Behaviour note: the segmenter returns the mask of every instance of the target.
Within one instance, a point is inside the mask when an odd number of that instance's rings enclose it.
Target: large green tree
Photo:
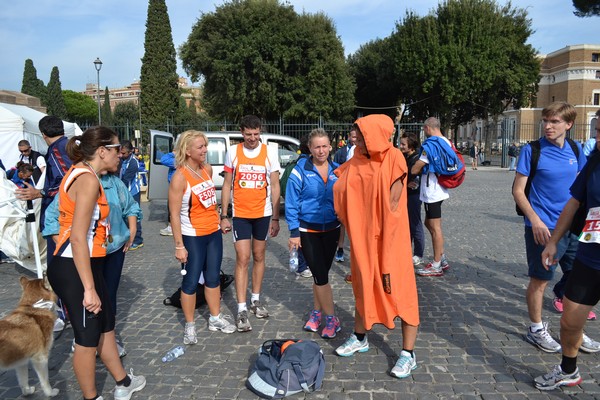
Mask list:
[[[526,43],[531,33],[531,22],[525,10],[512,7],[510,2],[501,7],[493,0],[446,0],[428,15],[421,17],[409,11],[387,40],[388,46],[382,46],[378,52],[384,60],[382,70],[392,71],[383,82],[396,92],[401,102],[407,104],[408,113],[418,120],[433,115],[439,116],[445,125],[455,127],[476,117],[486,118],[497,115],[510,106],[516,107],[528,106],[537,89],[540,67],[534,48]],[[380,81],[372,86],[376,90],[382,90]],[[359,92],[370,88],[360,86]]]
[[[144,46],[145,50],[142,62],[140,83],[141,87],[141,108],[144,128],[163,128],[166,120],[177,112],[179,101],[178,76],[176,70],[176,54],[173,42],[171,26],[165,0],[149,0]]]
[[[573,5],[576,10],[574,13],[576,16],[581,17],[600,16],[600,0],[573,0]]]
[[[66,118],[67,112],[65,105],[59,73],[58,67],[54,66],[51,72],[50,80],[49,80],[47,88],[47,99],[46,97],[47,113],[50,115],[56,116],[62,119]]]
[[[42,104],[45,105],[46,103],[46,93],[47,91],[43,81],[37,78],[37,71],[31,59],[27,59],[25,63],[22,84],[21,93],[33,96],[39,98]]]
[[[120,135],[121,139],[126,139],[130,140],[133,139],[133,131],[139,127],[139,109],[137,105],[134,101],[128,101],[126,102],[121,102],[116,104],[112,113],[112,121],[114,128]]]
[[[63,97],[66,110],[66,120],[77,123],[83,126],[88,126],[97,123],[97,103],[90,97],[81,93],[76,92],[69,90],[63,90]]]
[[[245,114],[252,113],[267,119],[282,117],[288,118],[319,117],[333,118],[349,116],[354,102],[354,84],[345,61],[343,48],[332,20],[323,14],[297,14],[290,4],[282,4],[277,0],[232,0],[218,7],[215,12],[202,14],[185,43],[179,49],[184,68],[195,82],[204,77],[203,106],[212,117],[236,119]]]

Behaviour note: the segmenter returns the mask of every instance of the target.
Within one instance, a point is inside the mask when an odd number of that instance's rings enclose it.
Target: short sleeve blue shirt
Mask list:
[[[578,173],[587,162],[579,143],[579,160],[575,155],[570,145],[565,140],[562,149],[551,143],[545,138],[540,138],[540,154],[536,173],[533,179],[529,196],[529,201],[533,209],[548,229],[553,230],[560,214],[570,197],[568,188],[572,185]],[[528,143],[521,151],[517,167],[517,172],[525,176],[529,176],[531,164],[531,147]],[[529,219],[524,216],[525,226],[531,226]]]
[[[600,207],[600,166],[597,166],[591,174],[587,182],[587,165],[580,173],[570,189],[572,197],[579,201],[586,200],[586,210],[596,207]],[[576,258],[589,267],[600,270],[600,244],[579,242]]]

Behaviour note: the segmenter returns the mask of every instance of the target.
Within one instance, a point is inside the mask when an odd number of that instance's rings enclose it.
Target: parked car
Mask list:
[[[168,184],[167,180],[168,168],[160,163],[161,156],[173,150],[174,137],[172,133],[154,130],[150,130],[150,170],[148,182],[148,200],[167,199],[168,195]],[[224,164],[226,154],[230,147],[244,141],[240,131],[219,131],[217,132],[204,132],[208,138],[208,148],[207,161],[213,168],[213,179],[217,192],[217,202],[221,202],[221,193],[224,177]],[[280,175],[288,164],[297,159],[299,155],[299,140],[288,136],[266,133],[261,133],[261,141],[270,146],[276,146],[278,150],[280,167]]]

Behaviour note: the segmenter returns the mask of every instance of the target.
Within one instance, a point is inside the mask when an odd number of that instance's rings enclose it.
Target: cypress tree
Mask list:
[[[146,128],[163,128],[168,118],[176,117],[179,106],[179,94],[175,47],[173,43],[171,27],[165,0],[149,0],[144,46],[145,50],[142,62],[140,82],[141,86],[141,110],[143,123]]]
[[[31,59],[27,59],[25,62],[21,93],[33,96],[39,98],[43,105],[47,104],[46,101],[46,88],[42,80],[37,78],[37,71]]]
[[[56,116],[62,119],[65,119],[67,115],[67,112],[64,101],[61,84],[60,80],[58,66],[54,66],[51,72],[51,74],[47,89],[47,113],[50,115]]]
[[[113,125],[113,120],[111,108],[110,103],[110,93],[108,88],[106,85],[104,93],[104,99],[103,104],[101,109],[102,119],[102,125],[105,126],[109,127]]]

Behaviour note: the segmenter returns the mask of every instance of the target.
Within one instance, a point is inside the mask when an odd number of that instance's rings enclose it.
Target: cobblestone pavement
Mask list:
[[[263,295],[272,316],[261,321],[251,316],[252,332],[227,335],[206,330],[208,311],[203,307],[198,318],[199,343],[188,347],[184,356],[164,365],[160,359],[167,350],[182,342],[183,318],[181,311],[161,302],[179,286],[180,276],[171,238],[159,236],[158,230],[165,226],[166,203],[144,203],[144,248],[128,254],[119,292],[118,331],[129,354],[123,359],[126,368],[146,376],[149,385],[133,399],[256,399],[245,387],[245,381],[260,344],[267,339],[296,337],[316,340],[324,350],[327,366],[323,390],[297,398],[332,399],[596,399],[600,398],[600,355],[580,354],[579,361],[584,382],[576,387],[542,393],[533,387],[532,378],[546,372],[561,359],[558,354],[546,354],[524,341],[523,337],[528,321],[524,297],[527,280],[521,218],[516,215],[510,190],[513,174],[497,167],[482,167],[477,171],[469,171],[465,182],[443,205],[443,226],[451,269],[441,278],[417,278],[422,323],[415,350],[419,366],[408,379],[399,380],[388,375],[401,349],[401,331],[378,327],[369,334],[371,350],[345,359],[332,353],[351,333],[353,325],[353,298],[351,288],[343,279],[348,270],[348,261],[333,264],[331,278],[336,306],[343,328],[335,339],[325,340],[301,329],[312,304],[311,280],[294,276],[287,271],[287,232],[284,222],[282,235],[268,242]],[[70,351],[72,333],[68,328],[55,342],[50,361],[50,382],[62,392],[57,399],[80,399],[81,395],[73,373]],[[0,311],[4,316],[19,299],[18,276],[29,273],[18,266],[1,265],[3,275],[0,290]],[[0,399],[20,398],[14,371],[0,372]],[[113,380],[102,366],[97,367],[97,387],[105,399],[112,399]],[[552,294],[548,289],[544,304],[544,319],[548,320],[554,337],[558,334],[559,316],[551,306]],[[232,274],[235,256],[230,236],[226,236],[222,270]],[[222,311],[233,315],[237,309],[234,292],[231,286],[224,295]],[[594,338],[600,338],[600,321],[589,322],[586,331]],[[29,399],[43,399],[37,378],[31,369],[29,381],[36,384],[36,392]],[[432,256],[427,234],[426,258]]]

